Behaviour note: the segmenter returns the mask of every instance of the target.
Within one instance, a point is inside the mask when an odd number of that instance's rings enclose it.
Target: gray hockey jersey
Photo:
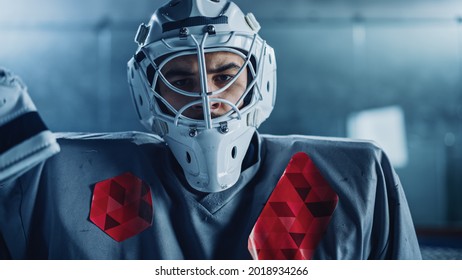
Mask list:
[[[313,259],[420,259],[420,253],[409,209],[399,180],[382,150],[370,142],[318,137],[255,135],[244,163],[241,177],[236,185],[222,192],[214,193],[199,193],[188,186],[182,171],[167,146],[156,135],[134,132],[112,134],[62,134],[57,136],[61,152],[42,162],[20,176],[3,181],[0,190],[0,218],[1,250],[3,257],[17,259],[250,259],[249,237],[256,222],[291,158],[299,152],[307,154],[338,197],[338,202],[314,252]],[[127,192],[138,193],[136,210],[121,210],[109,218],[100,207],[115,209],[116,202],[129,199]],[[138,186],[135,192],[124,188],[124,179]],[[129,221],[122,226],[118,218]]]

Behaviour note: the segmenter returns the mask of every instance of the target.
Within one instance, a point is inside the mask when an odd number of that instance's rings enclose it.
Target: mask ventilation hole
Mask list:
[[[237,148],[235,145],[232,149],[231,154],[232,158],[235,159],[237,155]]]
[[[270,83],[268,80],[267,85],[267,92],[270,92]]]
[[[171,1],[169,5],[171,7],[177,6],[181,1]]]
[[[151,87],[152,87],[153,83],[153,82],[155,71],[154,67],[150,64],[149,64],[146,70],[146,73],[148,81]]]
[[[271,65],[272,63],[272,56],[270,55],[268,56],[269,62]]]
[[[189,153],[190,152],[186,152],[186,160],[188,164],[191,163],[191,157]]]
[[[143,100],[141,95],[138,95],[139,101],[139,105],[142,106],[143,106]]]

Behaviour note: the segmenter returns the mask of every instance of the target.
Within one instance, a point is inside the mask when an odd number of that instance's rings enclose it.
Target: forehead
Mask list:
[[[208,68],[213,68],[227,64],[234,63],[240,66],[244,63],[244,59],[240,56],[236,54],[229,52],[211,52],[205,54],[206,63]],[[198,56],[194,54],[190,55],[186,55],[177,57],[169,61],[163,68],[165,70],[176,68],[182,68],[197,69],[198,65]]]

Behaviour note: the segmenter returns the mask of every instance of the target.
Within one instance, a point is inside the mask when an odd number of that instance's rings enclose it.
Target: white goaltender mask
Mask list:
[[[156,11],[147,25],[141,23],[135,40],[139,45],[137,52],[128,63],[128,79],[134,103],[141,122],[148,129],[159,135],[164,139],[182,168],[189,184],[197,190],[204,192],[218,192],[233,186],[238,180],[241,173],[241,166],[255,130],[270,114],[273,108],[276,94],[276,64],[273,50],[258,34],[260,27],[252,13],[245,15],[233,2],[222,0],[173,0]],[[220,76],[220,86],[210,85],[210,75],[216,71],[208,60],[216,54],[225,54],[234,59],[232,75]],[[181,60],[190,62],[188,66],[193,65],[191,74],[177,74],[185,69],[172,69],[171,65],[181,65]],[[188,79],[176,79],[170,76],[189,75]],[[213,113],[219,105],[222,111],[218,114]],[[244,80],[246,84],[242,87],[236,86]]]

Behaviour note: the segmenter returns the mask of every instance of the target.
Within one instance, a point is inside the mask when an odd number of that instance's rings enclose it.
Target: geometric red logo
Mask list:
[[[338,197],[306,153],[298,153],[293,156],[259,216],[248,239],[248,249],[253,258],[259,260],[284,259],[291,260],[312,259],[314,253],[325,232],[338,201]]]
[[[153,211],[151,193],[149,185],[131,173],[127,172],[118,176],[96,183],[94,188],[90,214],[90,220],[97,226],[115,240],[120,242],[137,234],[152,225]]]

